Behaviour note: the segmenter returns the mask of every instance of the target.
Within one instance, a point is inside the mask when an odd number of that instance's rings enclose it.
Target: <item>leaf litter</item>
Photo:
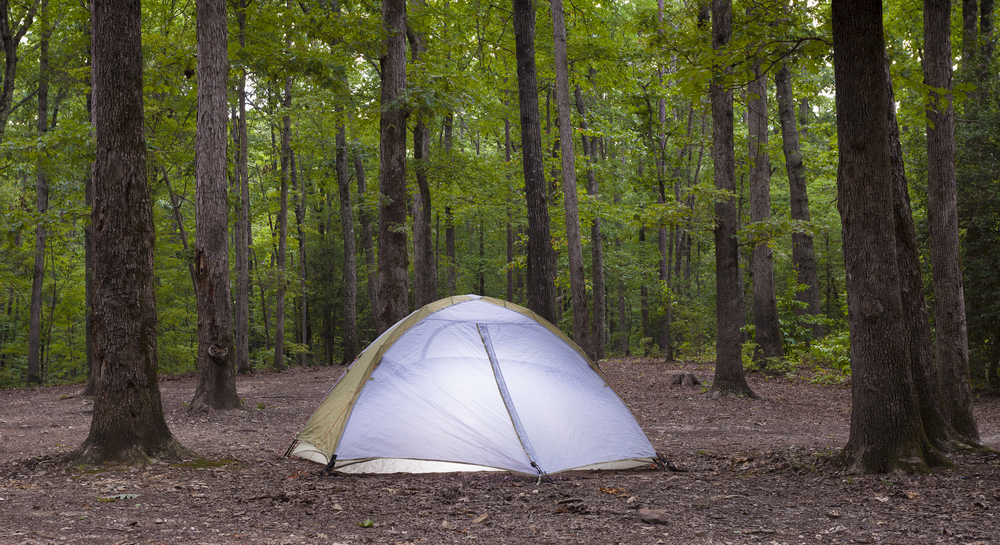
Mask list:
[[[762,400],[709,398],[702,387],[669,384],[678,371],[692,373],[703,382],[712,378],[712,366],[628,358],[604,361],[601,365],[661,456],[682,472],[649,469],[555,474],[552,482],[504,472],[448,474],[340,475],[321,477],[319,464],[281,457],[291,438],[344,368],[296,368],[282,374],[266,373],[237,377],[239,393],[248,408],[263,404],[266,408],[191,416],[183,411],[194,390],[194,377],[163,377],[160,388],[170,431],[204,460],[158,462],[142,467],[65,468],[53,462],[87,436],[92,402],[78,395],[79,385],[0,391],[0,521],[0,543],[217,543],[221,544],[366,543],[433,543],[472,540],[480,543],[559,542],[590,544],[619,543],[788,543],[806,540],[912,544],[932,542],[993,543],[994,508],[1000,500],[1000,457],[979,453],[953,455],[958,467],[926,475],[854,476],[842,474],[830,461],[848,439],[850,411],[850,389],[752,374],[747,378]],[[984,444],[1000,448],[1000,400],[978,393],[974,407]],[[640,511],[653,512],[668,525],[643,522]]]

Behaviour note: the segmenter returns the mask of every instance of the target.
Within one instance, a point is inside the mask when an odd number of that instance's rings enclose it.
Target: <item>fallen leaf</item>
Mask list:
[[[453,524],[446,520],[442,522],[441,527],[442,529],[447,530],[456,530],[456,528]]]
[[[885,503],[889,501],[889,498],[885,496],[875,496],[874,499],[880,502]]]
[[[489,517],[488,513],[483,513],[483,514],[476,518],[471,522],[475,523],[481,523],[487,520]]]
[[[920,494],[919,492],[915,491],[906,491],[906,495],[909,499],[913,499],[917,498]]]

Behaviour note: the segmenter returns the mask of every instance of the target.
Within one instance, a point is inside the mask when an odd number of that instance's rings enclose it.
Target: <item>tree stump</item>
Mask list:
[[[700,386],[701,382],[693,373],[681,371],[672,374],[669,384],[674,387],[675,385],[684,387],[693,386]]]

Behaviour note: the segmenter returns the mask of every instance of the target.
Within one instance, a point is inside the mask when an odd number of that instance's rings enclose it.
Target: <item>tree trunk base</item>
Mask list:
[[[173,460],[194,459],[199,457],[184,447],[175,438],[171,437],[152,445],[133,445],[122,447],[101,446],[88,439],[79,447],[58,461],[63,465],[98,465],[112,463],[117,463],[131,466],[136,465],[146,465],[156,460]]]
[[[738,398],[761,399],[748,385],[739,386],[721,385],[717,381],[709,391],[711,399],[730,398]]]

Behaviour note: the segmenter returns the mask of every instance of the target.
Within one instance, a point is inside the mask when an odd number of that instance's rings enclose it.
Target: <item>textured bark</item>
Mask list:
[[[457,295],[457,280],[455,238],[455,231],[452,211],[451,207],[445,206],[445,251],[447,267],[446,268],[446,283],[447,295]],[[443,127],[443,136],[445,152],[450,154],[453,146],[453,124],[454,114],[450,113],[444,118]]]
[[[795,105],[792,92],[791,73],[787,66],[783,66],[775,76],[776,90],[782,136],[782,144],[790,190],[790,211],[791,219],[806,222],[810,220],[809,204],[803,159],[799,144],[799,133],[796,126]],[[797,283],[805,287],[796,294],[796,299],[804,304],[804,308],[795,310],[798,315],[807,315],[818,316],[822,313],[813,235],[797,231],[792,233],[792,261],[797,274]],[[823,325],[814,323],[811,327],[814,338],[823,337]]]
[[[603,244],[601,225],[601,220],[598,214],[594,214],[591,227],[591,244],[593,299],[592,340],[595,358],[599,360],[605,357],[608,334],[605,274],[604,267]],[[580,118],[581,138],[582,150],[587,162],[587,193],[593,198],[598,198],[600,193],[599,184],[593,166],[596,154],[597,142],[588,135],[587,111],[580,85],[575,85],[575,99]]]
[[[237,373],[248,374],[253,371],[249,358],[249,302],[251,291],[249,268],[249,248],[252,238],[252,226],[250,222],[250,204],[248,162],[248,143],[246,101],[247,97],[246,83],[247,71],[245,67],[240,72],[237,86],[238,116],[235,121],[237,125],[236,149],[234,155],[236,178],[239,194],[238,216],[235,226],[235,239],[234,258],[236,262],[236,292],[234,300],[234,317],[235,321],[234,340],[234,363]],[[246,13],[248,0],[238,0],[236,17],[239,28],[238,37],[241,50],[245,48],[246,32]]]
[[[301,345],[307,349],[300,350],[299,365],[304,367],[308,366],[308,361],[310,337],[308,313],[309,307],[307,284],[307,254],[303,227],[308,195],[307,180],[304,169],[298,171],[296,156],[293,152],[291,159],[292,185],[298,189],[298,198],[296,204],[296,224],[298,247],[300,296],[299,313],[299,337]],[[296,172],[300,183],[295,183]]]
[[[554,271],[552,267],[552,250],[547,204],[538,98],[534,40],[535,28],[535,12],[532,0],[513,0],[513,22],[517,63],[518,90],[521,124],[522,158],[528,218],[528,308],[551,322],[556,322]]]
[[[573,126],[571,115],[569,72],[567,53],[567,34],[562,0],[551,0],[551,9],[553,24],[557,112],[559,124],[563,199],[566,228],[571,300],[573,315],[573,339],[592,359],[596,358],[593,345],[590,322],[590,314],[586,290],[586,280],[583,256],[578,204]]]
[[[357,270],[354,221],[347,160],[346,137],[346,129],[342,119],[338,119],[336,139],[336,174],[339,191],[340,215],[344,247],[344,296],[343,305],[344,321],[342,365],[351,363],[360,352],[356,321],[357,307]],[[343,108],[340,108],[339,114],[343,116]]]
[[[12,101],[15,88],[15,83],[19,58],[17,52],[22,40],[32,25],[38,6],[38,2],[31,2],[22,19],[12,25],[9,0],[0,0],[0,40],[2,44],[4,55],[4,69],[2,83],[0,87],[0,142],[2,140],[13,105]]]
[[[194,396],[188,407],[189,412],[240,408],[242,404],[236,391],[228,249],[227,162],[227,113],[228,63],[226,5],[225,0],[197,0],[198,89],[197,94],[198,110],[195,149],[196,201],[196,236],[194,259],[197,291],[198,333],[197,385]]]
[[[354,155],[354,166],[358,192],[357,198],[359,205],[359,223],[361,227],[361,240],[366,262],[366,275],[367,293],[370,311],[373,317],[378,305],[377,261],[375,256],[374,239],[370,217],[365,202],[365,195],[367,190],[363,159],[360,151],[360,147],[356,145]]]
[[[277,274],[276,299],[274,312],[275,324],[274,350],[272,368],[279,370],[283,370],[287,368],[284,357],[285,318],[285,302],[287,278],[286,272],[287,221],[289,180],[291,169],[291,121],[287,110],[292,106],[292,95],[291,91],[292,81],[291,77],[286,77],[284,85],[284,92],[282,106],[286,111],[282,118],[280,161],[280,198],[277,221],[278,235],[278,246],[276,254]]]
[[[910,350],[911,372],[920,409],[922,425],[931,445],[940,450],[952,450],[957,435],[945,419],[940,406],[941,396],[940,375],[935,364],[932,338],[924,292],[920,254],[907,184],[895,108],[895,100],[889,66],[889,59],[886,55],[884,72],[888,105],[888,122],[889,156],[891,168],[897,259],[901,289],[901,301],[905,323],[906,343]]]
[[[978,52],[978,27],[977,23],[978,13],[978,0],[961,0],[963,28],[961,44],[961,59],[960,70],[965,73],[976,65],[976,59]]]
[[[433,245],[431,193],[427,175],[429,162],[430,136],[425,119],[421,119],[414,127],[414,167],[418,190],[414,197],[414,259],[415,281],[415,307],[421,307],[438,299],[436,258]]]
[[[885,472],[897,469],[926,470],[925,449],[929,448],[923,430],[910,368],[910,354],[905,333],[897,260],[885,258],[896,255],[895,222],[892,215],[893,195],[888,139],[888,105],[883,68],[884,49],[881,2],[861,0],[833,0],[833,27],[838,141],[840,153],[838,172],[838,207],[841,217],[851,339],[852,407],[849,441],[840,454],[840,460],[852,473]]]
[[[43,379],[41,369],[41,334],[42,292],[45,268],[44,259],[47,232],[44,219],[48,204],[47,150],[39,149],[36,170],[36,208],[39,218],[36,227],[33,275],[29,322],[29,345],[27,363],[27,385],[41,384]],[[38,141],[43,142],[48,126],[49,39],[51,34],[48,18],[48,0],[41,0],[41,31],[39,45],[39,74],[37,112],[37,121]]]
[[[406,87],[406,0],[382,0],[382,23],[385,33],[386,53],[380,57],[381,79],[380,156],[380,208],[378,246],[378,269],[379,291],[376,325],[379,335],[408,314],[407,288],[408,278],[406,191],[406,151],[407,109],[400,101]]]
[[[770,163],[768,149],[768,128],[767,77],[761,72],[759,64],[755,68],[756,78],[747,85],[748,117],[748,154],[750,165],[750,179],[751,222],[767,222],[771,216],[770,177]],[[772,251],[767,242],[761,242],[751,249],[751,272],[753,279],[754,338],[757,345],[756,358],[778,358],[783,356],[782,340],[778,317],[775,289]]]
[[[954,113],[951,93],[952,75],[950,0],[924,0],[924,83],[934,89],[946,89],[943,97],[932,91],[932,105],[927,111],[928,222],[933,283],[937,364],[941,374],[945,417],[965,442],[979,444],[979,431],[972,412],[968,342],[963,281],[960,263],[955,162]]]
[[[159,457],[193,456],[174,439],[165,422],[160,397],[157,374],[156,325],[153,267],[155,237],[151,197],[146,178],[146,152],[142,96],[141,10],[139,0],[94,0],[92,7],[94,129],[95,133],[93,222],[94,230],[94,358],[100,375],[89,434],[80,447],[67,456],[67,461],[140,463]]]
[[[738,220],[735,196],[735,166],[733,131],[733,100],[731,88],[726,87],[725,76],[726,68],[715,65],[713,80],[710,85],[713,126],[713,154],[715,183],[717,189],[734,193],[734,195],[715,204],[715,211],[716,307],[717,332],[715,377],[711,389],[713,396],[734,395],[757,397],[746,381],[741,358],[743,315],[743,288],[740,279],[738,241],[736,237]],[[730,0],[712,0],[712,45],[717,51],[728,44],[732,31],[732,9]]]
[[[428,175],[431,136],[428,126],[432,124],[432,117],[424,113],[415,122],[413,131],[414,155],[414,170],[417,187],[413,202],[414,234],[414,283],[415,307],[419,308],[438,299],[436,258],[433,245],[431,196]],[[408,28],[412,62],[416,64],[421,62],[426,49],[424,36]]]

